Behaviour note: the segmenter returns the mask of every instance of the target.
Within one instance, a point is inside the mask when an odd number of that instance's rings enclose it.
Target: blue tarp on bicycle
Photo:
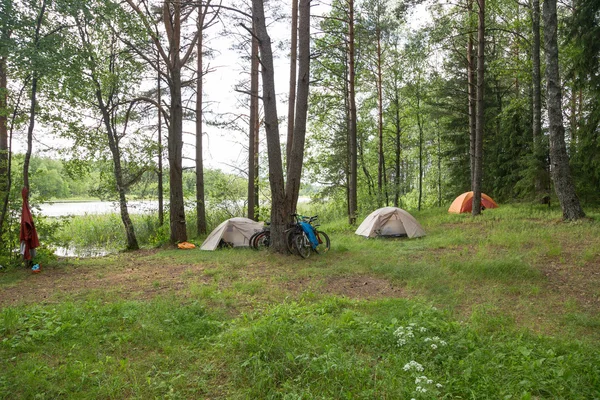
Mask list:
[[[310,242],[313,249],[317,247],[319,243],[315,233],[314,229],[310,223],[306,222],[299,222],[300,225],[303,230],[306,234]]]

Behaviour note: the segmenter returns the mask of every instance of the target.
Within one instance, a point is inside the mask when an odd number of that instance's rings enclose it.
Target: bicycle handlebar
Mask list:
[[[318,219],[318,215],[312,216],[312,217],[300,215],[300,214],[295,213],[290,215],[296,220],[296,222],[302,221],[306,222],[311,223],[317,220]]]

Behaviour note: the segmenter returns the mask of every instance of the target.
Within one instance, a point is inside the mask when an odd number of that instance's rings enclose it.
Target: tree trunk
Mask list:
[[[286,203],[288,214],[296,213],[296,209],[301,181],[301,176],[304,154],[304,150],[308,109],[308,103],[310,76],[310,4],[311,0],[300,0],[299,6],[298,41],[298,71],[297,94],[295,116],[293,139],[291,151],[287,166],[286,197]]]
[[[259,74],[258,70],[259,66],[258,46],[258,42],[255,36],[252,37],[251,60],[250,109],[249,132],[249,138],[248,151],[249,149],[248,162],[248,218],[258,221],[258,214],[257,212],[258,206],[258,137],[259,133],[258,128],[258,96]],[[253,32],[256,32],[255,28],[253,26]]]
[[[468,103],[470,150],[469,152],[470,156],[471,187],[473,191],[475,165],[476,130],[476,106],[477,102],[476,97],[476,78],[473,36],[470,31],[471,27],[469,23],[469,31],[467,45],[467,83]],[[473,0],[467,0],[467,6],[469,21],[473,11]]]
[[[541,102],[541,83],[540,42],[540,5],[539,0],[533,0],[532,3],[532,67],[532,119],[533,153],[535,166],[534,177],[534,188],[535,196],[538,197],[544,192],[544,188],[542,176],[545,172],[544,164],[545,156],[545,151],[543,147],[541,112],[542,107]]]
[[[35,65],[36,61],[31,59],[32,64],[31,67],[32,68],[31,75],[32,79],[31,88],[31,97],[29,121],[27,136],[27,149],[25,155],[23,167],[23,173],[24,185],[29,191],[29,166],[32,150],[32,144],[33,132],[35,124],[35,117],[37,98],[37,87],[39,76]],[[37,50],[39,45],[41,28],[44,18],[47,2],[43,0],[40,11],[37,18],[35,35],[33,44],[37,54]]]
[[[484,62],[485,36],[485,0],[478,0],[479,7],[478,16],[478,42],[477,65],[477,81],[476,134],[475,157],[475,169],[473,185],[473,198],[472,215],[475,216],[481,214],[481,193],[483,166],[483,140],[485,119],[484,118],[484,82],[485,66]]]
[[[139,247],[132,222],[129,215],[128,210],[120,156],[120,151],[119,147],[118,136],[114,130],[111,114],[108,107],[103,100],[99,82],[94,75],[92,77],[96,86],[96,99],[98,107],[101,112],[106,131],[106,134],[113,161],[115,182],[119,200],[120,212],[121,218],[126,232],[127,246],[127,250],[137,250]]]
[[[419,153],[419,172],[418,183],[419,187],[418,202],[418,211],[421,211],[422,203],[422,198],[423,190],[422,191],[423,182],[423,125],[420,106],[421,94],[421,77],[419,72],[417,84],[417,94],[416,92],[417,100],[417,121],[419,133],[418,139]]]
[[[164,210],[163,187],[163,178],[164,174],[163,165],[163,155],[162,132],[162,113],[160,107],[162,106],[161,91],[160,55],[157,58],[157,68],[159,71],[157,74],[157,102],[159,106],[157,111],[158,117],[158,166],[157,176],[158,180],[158,212],[159,226],[164,226]]]
[[[442,173],[441,166],[442,162],[441,139],[441,130],[438,124],[436,122],[437,140],[437,153],[438,158],[437,162],[438,170],[438,207],[442,207]]]
[[[197,51],[197,72],[196,95],[196,189],[197,235],[205,234],[207,230],[206,223],[204,175],[203,164],[203,129],[202,125],[203,117],[202,113],[203,95],[202,91],[203,87],[203,30],[204,14],[201,7],[198,7],[198,15],[197,28],[198,32]]]
[[[377,127],[378,131],[378,206],[381,206],[384,190],[385,168],[385,162],[383,146],[383,89],[381,63],[382,65],[381,34],[379,25],[376,30],[377,42],[377,79],[376,79],[378,102],[378,123]],[[386,205],[388,205],[387,198],[387,188],[385,189]]]
[[[0,237],[2,237],[3,227],[7,212],[10,187],[9,150],[8,134],[7,101],[7,66],[5,57],[0,57],[0,207]]]
[[[297,61],[298,37],[298,0],[292,0],[291,31],[290,67],[289,87],[288,108],[288,126],[286,150],[286,162],[289,163],[290,158],[294,132],[294,117],[296,97]]]
[[[170,74],[171,76],[171,87],[170,118],[168,144],[169,174],[170,182],[170,239],[172,243],[183,242],[187,240],[187,235],[184,204],[182,169],[182,150],[183,146],[182,131],[182,126],[183,112],[181,100],[181,78],[179,69],[173,69]]]
[[[560,83],[557,36],[557,19],[556,0],[545,0],[543,4],[544,34],[544,41],[546,56],[547,103],[548,111],[551,167],[552,176],[555,186],[555,190],[561,206],[564,220],[577,220],[586,216],[576,194],[569,166],[569,161],[564,138],[564,128],[562,116],[562,96]]]
[[[31,86],[31,98],[29,118],[29,124],[27,134],[27,146],[24,158],[23,167],[23,186],[29,190],[29,168],[32,151],[33,130],[35,125],[35,118],[37,98],[37,87],[38,79],[37,75],[35,71],[33,71],[33,76]]]
[[[182,153],[183,141],[182,122],[183,114],[181,94],[182,90],[181,83],[181,71],[196,48],[196,42],[199,38],[197,33],[193,35],[190,43],[182,58],[181,34],[182,23],[189,14],[182,16],[182,5],[188,7],[189,3],[162,1],[162,15],[161,19],[168,42],[168,48],[164,47],[159,38],[157,25],[153,27],[151,22],[153,18],[140,8],[135,0],[125,0],[138,16],[140,21],[143,25],[166,66],[166,76],[170,92],[170,98],[169,130],[167,144],[168,152],[170,184],[170,240],[172,244],[187,240],[183,190],[182,165]],[[158,65],[154,65],[152,60],[148,59],[145,53],[139,48],[131,47],[140,57],[149,62],[156,70],[160,72]]]
[[[6,57],[0,57],[0,193],[4,193],[6,181],[4,181],[8,168],[8,127],[7,123],[8,119],[7,116],[8,112],[7,103],[7,84]]]
[[[395,175],[394,188],[395,186],[394,195],[394,206],[399,208],[400,189],[401,179],[400,175],[401,153],[401,143],[400,141],[401,137],[400,114],[400,107],[399,92],[398,83],[395,77],[394,80],[394,96],[395,118]]]
[[[176,2],[172,3],[173,10],[171,14],[170,3],[166,0],[163,4],[164,22],[169,42],[169,62],[170,110],[170,118],[168,142],[170,187],[170,239],[172,243],[187,241],[187,234],[184,204],[182,168],[183,128],[183,113],[181,91],[181,73],[182,65],[180,57],[181,27],[181,3]]]
[[[261,59],[261,66],[263,93],[264,117],[267,145],[269,172],[269,179],[271,191],[271,247],[275,252],[282,253],[288,252],[284,237],[284,230],[291,217],[286,214],[285,199],[285,192],[280,142],[274,78],[274,70],[271,40],[267,31],[262,0],[252,0],[253,21],[256,28],[256,34],[259,44]]]
[[[349,194],[348,199],[349,203],[348,208],[349,213],[348,216],[349,224],[355,225],[357,217],[357,115],[355,93],[355,45],[354,41],[355,37],[354,30],[354,0],[348,0],[349,16],[348,25],[348,56],[349,74],[348,78],[349,82],[349,112],[350,116],[349,135],[349,154],[350,158],[349,167]]]
[[[301,0],[299,6],[299,65],[297,106],[295,114],[294,132],[290,159],[287,170],[288,176],[288,182],[284,185],[283,171],[277,113],[277,99],[275,94],[273,56],[271,45],[271,41],[267,31],[262,0],[252,0],[253,19],[260,50],[262,68],[263,98],[269,167],[269,178],[272,198],[271,211],[271,249],[280,253],[287,253],[287,247],[284,237],[284,231],[296,206],[300,184],[301,171],[302,167],[308,103],[310,52],[310,0]]]

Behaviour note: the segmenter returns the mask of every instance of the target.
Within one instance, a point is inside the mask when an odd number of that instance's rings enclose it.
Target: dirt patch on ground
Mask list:
[[[566,299],[575,299],[582,308],[596,313],[600,312],[600,256],[596,256],[593,260],[582,265],[574,265],[570,263],[560,262],[553,260],[545,259],[542,265],[541,269],[547,280],[549,288]]]
[[[102,269],[89,269],[84,267],[50,268],[43,268],[41,273],[35,274],[26,271],[22,273],[30,275],[11,286],[4,287],[0,296],[0,305],[5,305],[25,303],[51,303],[67,296],[77,297],[82,294],[90,293],[95,291],[101,294],[110,293],[125,299],[146,299],[185,288],[192,282],[205,283],[212,280],[204,274],[205,266],[201,265],[169,265],[150,263],[140,263],[138,258],[134,256],[119,259],[124,263]],[[145,252],[135,253],[142,257]]]

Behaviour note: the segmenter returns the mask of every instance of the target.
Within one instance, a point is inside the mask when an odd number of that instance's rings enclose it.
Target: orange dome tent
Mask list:
[[[473,192],[469,191],[462,194],[455,199],[448,210],[448,212],[453,213],[468,213],[472,211],[473,196]],[[492,198],[485,194],[481,192],[481,202],[484,208],[497,208],[498,206]]]

